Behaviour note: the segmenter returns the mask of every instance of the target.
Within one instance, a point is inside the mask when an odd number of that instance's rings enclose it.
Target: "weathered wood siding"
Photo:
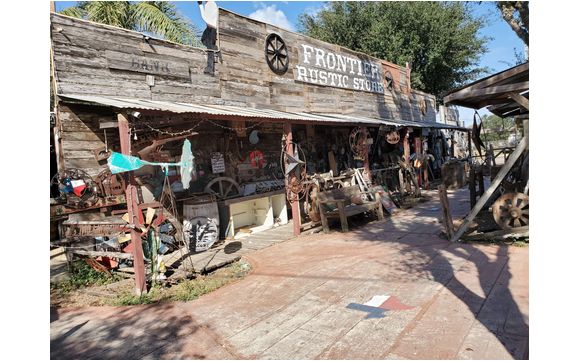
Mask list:
[[[207,63],[206,50],[176,44],[151,38],[147,39],[141,33],[76,19],[51,13],[51,33],[58,94],[88,94],[180,102],[244,105],[252,107],[263,107],[280,110],[325,113],[357,114],[361,116],[420,121],[435,121],[434,97],[428,94],[408,90],[409,81],[405,68],[394,64],[260,22],[220,9],[219,17],[218,44],[221,51],[215,73],[211,75],[203,73]],[[323,86],[294,81],[294,72],[298,59],[298,47],[303,43],[320,47],[353,57],[368,58],[383,65],[384,73],[389,69],[395,81],[394,88],[382,94]],[[282,76],[274,74],[267,65],[264,52],[265,38],[272,32],[280,34],[288,46],[290,60],[289,71]],[[427,115],[420,114],[419,103],[424,97],[429,104]],[[154,86],[149,86],[146,80],[147,73],[154,76]]]
[[[218,76],[203,74],[207,62],[206,50],[176,44],[151,38],[145,41],[145,36],[136,32],[80,20],[56,14],[51,14],[51,34],[58,91],[59,94],[89,94],[144,99],[187,102],[209,102],[220,97]],[[146,81],[147,73],[155,76],[155,84],[151,88]],[[143,61],[148,62],[148,70],[134,65],[134,61],[141,65]]]
[[[286,111],[302,111],[324,113],[358,114],[362,116],[419,121],[435,121],[435,100],[433,96],[422,92],[408,91],[409,80],[406,74],[406,69],[379,59],[370,57],[392,73],[395,83],[393,91],[386,90],[384,95],[380,94],[322,86],[295,81],[294,71],[298,61],[298,47],[305,43],[355,57],[367,56],[336,45],[327,43],[254,20],[220,9],[219,18],[218,44],[221,51],[222,61],[218,66],[221,83],[221,95],[224,100],[241,100],[252,106],[259,106]],[[289,70],[283,75],[278,75],[271,71],[266,63],[264,50],[266,37],[271,33],[277,33],[284,39],[289,53]],[[428,104],[426,115],[422,114],[419,107],[420,101],[424,98]]]
[[[105,131],[99,128],[100,121],[116,121],[117,118],[115,113],[105,108],[99,108],[77,105],[65,105],[61,104],[58,109],[56,125],[60,133],[62,157],[64,161],[64,169],[79,168],[85,170],[92,178],[106,168],[106,162],[99,164],[96,159],[92,151],[100,148],[105,147]],[[119,142],[118,129],[115,128],[106,130],[106,140],[111,150],[119,151]]]

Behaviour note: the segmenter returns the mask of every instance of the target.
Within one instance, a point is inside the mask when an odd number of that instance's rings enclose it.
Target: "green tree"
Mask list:
[[[497,1],[496,5],[500,12],[503,18],[517,35],[528,47],[529,43],[529,5],[528,1]]]
[[[481,137],[483,141],[489,141],[508,140],[509,136],[510,135],[515,133],[515,123],[514,118],[510,117],[506,118],[502,118],[497,116],[493,114],[486,114],[481,117],[482,123],[482,133]]]
[[[179,14],[174,3],[163,1],[145,1],[141,2],[119,1],[83,1],[74,6],[60,11],[61,14],[142,32],[147,32],[173,42],[199,47],[203,46],[199,40],[198,29],[188,20]]]
[[[464,2],[388,2],[330,2],[316,15],[301,14],[299,19],[301,31],[307,35],[325,41],[343,46],[399,64],[410,63],[412,68],[411,82],[414,88],[434,94],[440,103],[445,93],[467,82],[477,79],[489,70],[478,66],[480,56],[486,52],[485,44],[489,39],[476,34],[484,25],[483,19],[474,16],[468,4]]]

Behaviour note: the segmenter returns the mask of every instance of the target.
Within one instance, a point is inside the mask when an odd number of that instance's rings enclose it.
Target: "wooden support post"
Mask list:
[[[422,145],[421,137],[419,136],[414,138],[415,157],[417,157],[414,159],[418,159],[419,155],[422,153],[422,149],[421,145]],[[418,187],[421,188],[422,186],[422,175],[419,168],[417,176]]]
[[[299,207],[299,201],[296,199],[291,202],[292,215],[293,225],[293,234],[296,236],[300,235],[301,231],[301,219]],[[291,123],[285,121],[284,126],[284,133],[286,140],[286,150],[289,154],[293,154],[294,150],[293,151],[292,134]],[[286,188],[286,193],[288,190]]]
[[[369,145],[365,143],[364,152],[364,168],[370,182],[371,182],[371,175],[369,157]],[[369,133],[367,129],[367,127],[361,127],[365,140],[368,137]]]
[[[473,209],[469,213],[455,234],[452,239],[453,242],[457,241],[464,233],[470,224],[483,207],[484,205],[489,199],[521,155],[528,147],[528,137],[526,134],[510,156],[504,166],[500,170],[495,178],[489,187],[478,201]]]
[[[470,207],[471,209],[475,207],[477,195],[476,194],[476,171],[474,165],[471,165],[469,175],[469,181],[470,201]]]
[[[440,200],[442,208],[443,218],[443,223],[445,227],[447,237],[450,241],[452,239],[454,232],[452,218],[449,204],[447,194],[447,188],[443,185],[438,185],[438,191]]]
[[[343,201],[342,201],[337,202],[337,203],[339,214],[342,232],[347,233],[348,231],[348,226],[347,217],[345,211],[345,206]]]
[[[481,168],[480,172],[477,173],[479,186],[478,189],[478,195],[479,197],[483,195],[484,193],[484,176]]]
[[[404,160],[407,166],[410,166],[410,153],[409,134],[409,130],[407,127],[407,131],[403,141],[404,156]]]
[[[526,109],[527,110],[529,110],[529,99],[526,98],[518,93],[514,92],[510,92],[512,93],[509,93],[509,97],[512,99],[522,107]]]
[[[404,162],[406,165],[407,169],[411,170],[410,153],[409,134],[409,130],[408,127],[403,141],[404,157]],[[411,188],[411,183],[406,180],[404,174],[402,178],[404,182],[406,188],[406,192],[410,194]]]
[[[141,240],[141,234],[134,229],[131,229],[131,241],[133,245],[133,260],[135,275],[135,293],[139,296],[147,291],[146,286],[144,263],[144,258]],[[133,172],[129,172],[127,176],[128,180],[125,192],[129,217],[129,223],[136,227],[140,227],[141,223],[139,215],[140,211],[138,207],[138,201]],[[118,113],[119,134],[121,149],[121,154],[130,155],[131,142],[129,125],[127,117],[124,114]]]
[[[466,134],[468,134],[468,155],[470,161],[472,158],[472,140],[471,131],[470,131]],[[454,142],[453,144],[453,152],[454,150]]]

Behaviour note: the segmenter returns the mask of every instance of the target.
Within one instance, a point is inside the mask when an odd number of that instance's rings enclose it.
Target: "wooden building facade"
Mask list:
[[[190,139],[195,157],[196,173],[183,200],[207,191],[208,184],[218,178],[233,179],[236,184],[251,184],[249,188],[236,189],[238,198],[253,197],[261,192],[271,197],[286,193],[288,184],[280,170],[280,153],[303,152],[308,173],[339,172],[347,168],[364,167],[370,175],[371,168],[384,167],[383,156],[395,150],[393,146],[384,142],[384,129],[400,129],[404,139],[395,147],[409,156],[409,143],[418,150],[425,129],[458,127],[436,124],[435,96],[411,89],[409,68],[395,64],[219,9],[216,50],[195,48],[153,38],[140,33],[51,13],[51,61],[56,99],[54,138],[59,173],[78,168],[95,179],[107,171],[106,154],[113,151],[161,162],[179,161],[181,143],[168,141]],[[139,204],[158,200],[162,183],[162,172],[146,167],[126,179],[124,194],[130,215],[135,215]],[[374,152],[362,160],[352,157],[348,144],[354,129],[364,136],[364,144],[372,145]],[[290,200],[295,232],[299,234],[300,220],[299,200]],[[168,174],[176,193],[183,191],[178,174]],[[139,153],[159,140],[168,142],[146,154]],[[282,219],[279,199],[270,198],[269,205],[277,204],[277,219]],[[416,143],[408,139],[407,134],[414,134]]]

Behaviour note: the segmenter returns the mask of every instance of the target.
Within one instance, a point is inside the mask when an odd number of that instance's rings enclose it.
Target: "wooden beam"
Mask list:
[[[291,202],[292,215],[293,225],[293,234],[296,236],[300,235],[301,231],[301,217],[299,207],[299,201],[296,199]],[[284,126],[284,133],[286,140],[286,150],[289,154],[293,154],[293,146],[292,139],[293,139],[291,123],[285,121]],[[288,190],[286,186],[286,192],[289,192],[289,188]]]
[[[364,168],[367,175],[371,183],[372,178],[371,171],[370,172],[369,152],[369,148],[368,144],[365,144],[364,151]],[[362,128],[361,126],[362,131],[366,140],[369,135],[369,131],[368,133],[367,127],[363,126]]]
[[[489,77],[483,80],[479,81],[460,89],[455,92],[444,97],[444,103],[447,103],[449,97],[456,94],[466,91],[485,88],[514,76],[522,73],[529,70],[529,62],[518,67],[496,74]]]
[[[438,191],[440,200],[442,207],[443,219],[443,223],[445,227],[447,236],[449,240],[454,236],[454,231],[451,213],[448,199],[447,194],[447,188],[443,185],[438,185]]]
[[[141,239],[141,234],[134,229],[131,229],[131,241],[133,245],[133,252],[135,275],[135,293],[139,296],[147,291],[144,266],[144,258]],[[127,176],[127,185],[125,192],[127,203],[127,207],[129,215],[129,223],[134,225],[140,229],[142,229],[139,215],[140,211],[138,204],[137,190],[135,184],[134,175],[132,171]],[[119,112],[118,116],[119,134],[121,149],[121,154],[130,155],[131,151],[131,144],[129,123],[127,117]]]
[[[515,92],[511,92],[510,94],[509,92],[509,97],[512,99],[522,107],[526,109],[528,112],[529,108],[529,99],[525,97],[520,94]]]
[[[529,229],[528,225],[523,227],[518,227],[506,230],[501,230],[489,232],[472,234],[467,235],[463,236],[463,239],[468,241],[481,240],[503,239],[510,238],[515,238],[528,237],[529,233]]]
[[[92,251],[82,250],[71,250],[72,253],[80,255],[84,255],[92,257],[98,257],[100,256],[105,257],[109,257],[123,259],[133,259],[133,254],[129,253],[117,252]]]
[[[525,91],[529,89],[529,81],[499,86],[483,88],[484,89],[472,89],[468,88],[452,94],[448,95],[445,99],[445,103],[454,101],[455,100],[459,100],[466,101],[466,98],[473,98],[483,96],[487,96],[491,95],[498,96],[505,94],[508,94],[512,92],[521,92]]]
[[[515,150],[510,156],[504,166],[500,170],[495,178],[489,187],[479,199],[474,208],[469,213],[451,240],[453,242],[457,242],[467,229],[470,224],[483,207],[484,205],[489,199],[518,159],[528,147],[528,136],[525,135]]]

